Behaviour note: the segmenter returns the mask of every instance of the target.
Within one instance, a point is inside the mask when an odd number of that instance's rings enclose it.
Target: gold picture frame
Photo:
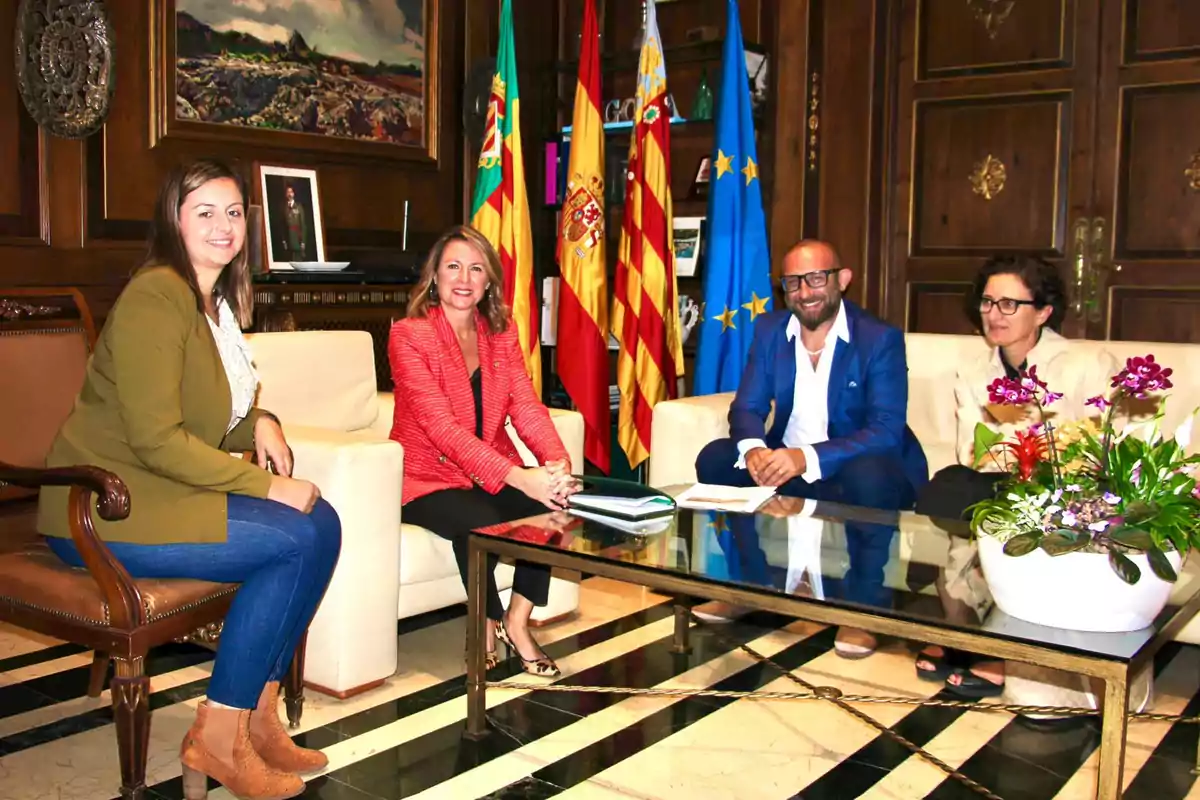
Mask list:
[[[177,48],[178,25],[177,4],[188,0],[146,0],[150,6],[151,33],[150,38],[151,89],[150,108],[150,141],[153,148],[166,139],[237,143],[255,147],[314,152],[350,160],[393,160],[437,165],[440,97],[439,6],[438,0],[423,0],[424,64],[421,78],[420,143],[406,143],[413,128],[406,126],[410,113],[398,111],[386,116],[377,110],[368,116],[362,104],[354,108],[357,117],[346,124],[339,117],[339,131],[321,131],[319,101],[312,99],[304,111],[314,131],[284,129],[181,117],[177,104],[178,67]],[[319,82],[326,74],[333,80],[366,80],[360,72],[374,74],[387,64],[374,66],[327,56],[320,60],[312,57],[308,65]],[[282,49],[308,57],[322,55],[307,48],[302,37],[283,45],[253,40],[263,48]],[[376,80],[391,80],[400,85],[404,76],[376,76]],[[370,126],[370,138],[366,138],[362,125]],[[213,58],[226,58],[225,51]],[[397,88],[396,97],[406,96]],[[342,130],[349,123],[349,135]]]

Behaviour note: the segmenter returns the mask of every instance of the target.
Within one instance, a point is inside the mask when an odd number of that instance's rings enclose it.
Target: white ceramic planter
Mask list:
[[[1005,555],[1000,540],[981,534],[977,538],[982,569],[997,606],[1010,616],[1039,625],[1091,632],[1119,632],[1139,630],[1151,624],[1168,600],[1173,584],[1160,580],[1151,570],[1144,555],[1128,554],[1141,571],[1141,579],[1132,586],[1120,579],[1111,569],[1106,553],[1073,553],[1052,557],[1039,549],[1020,557]],[[1167,552],[1167,558],[1178,573],[1182,560],[1177,552]]]

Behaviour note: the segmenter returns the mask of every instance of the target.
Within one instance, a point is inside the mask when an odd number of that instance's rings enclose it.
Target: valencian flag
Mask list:
[[[623,220],[614,293],[611,330],[619,341],[618,382],[620,393],[618,439],[631,467],[636,467],[649,456],[652,410],[658,402],[674,397],[683,365],[673,253],[673,228],[669,173],[669,137],[670,115],[666,107],[666,71],[653,0],[647,0],[645,40],[640,53],[634,122],[630,145]]]
[[[520,135],[519,97],[510,0],[503,0],[497,65],[487,112],[487,126],[478,165],[478,172],[472,208],[472,225],[490,241],[500,255],[503,268],[505,299],[511,308],[526,366],[537,394],[541,395],[541,356],[538,336],[540,307],[534,287],[533,248]]]
[[[600,69],[594,0],[585,0],[582,30],[582,47],[571,132],[572,143],[569,160],[567,192],[562,206],[559,251],[561,278],[559,309],[557,371],[564,387],[583,417],[585,422],[585,457],[606,474],[610,471],[611,447],[608,352],[607,347],[609,298],[606,281],[604,183],[604,132],[600,109],[601,100]]]
[[[771,307],[770,262],[757,161],[748,76],[744,58],[739,9],[736,0],[727,0],[727,32],[723,50],[722,73],[716,118],[711,183],[709,193],[704,285],[705,319],[700,328],[694,379],[694,395],[736,391],[748,355],[756,319]]]

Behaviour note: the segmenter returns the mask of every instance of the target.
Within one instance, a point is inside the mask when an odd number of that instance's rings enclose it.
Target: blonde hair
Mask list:
[[[439,304],[436,287],[436,274],[445,249],[452,241],[462,241],[475,247],[482,256],[489,285],[477,307],[478,312],[484,317],[492,334],[503,333],[507,328],[511,312],[504,299],[503,271],[499,256],[489,241],[473,227],[466,225],[457,225],[445,232],[433,245],[423,265],[419,281],[412,292],[407,309],[407,317],[426,318],[431,305]]]

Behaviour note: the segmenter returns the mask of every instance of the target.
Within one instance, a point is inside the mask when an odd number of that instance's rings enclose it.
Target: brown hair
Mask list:
[[[204,304],[196,275],[187,253],[180,226],[180,213],[186,197],[211,180],[230,179],[236,183],[245,202],[246,188],[241,176],[223,162],[204,158],[190,164],[173,168],[162,185],[156,203],[149,240],[149,249],[145,265],[168,266],[177,272],[189,286],[195,296],[198,310],[204,314]],[[251,327],[253,312],[253,295],[246,246],[241,249],[221,274],[213,288],[214,297],[225,299],[242,329]]]
[[[501,333],[507,329],[510,311],[504,299],[503,271],[499,256],[489,241],[474,228],[466,225],[457,225],[445,232],[434,244],[423,265],[419,281],[412,291],[407,310],[407,316],[421,318],[426,317],[430,306],[440,303],[435,285],[437,271],[445,249],[451,241],[463,241],[475,247],[483,257],[489,287],[477,306],[477,310],[486,320],[491,334]]]

